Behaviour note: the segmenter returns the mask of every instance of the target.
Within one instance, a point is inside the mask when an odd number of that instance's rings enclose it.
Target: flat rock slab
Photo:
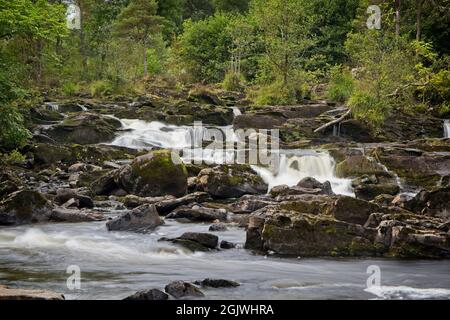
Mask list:
[[[0,286],[0,300],[65,300],[64,295],[57,293],[49,291],[41,290],[23,289],[19,288],[11,288],[4,286]]]

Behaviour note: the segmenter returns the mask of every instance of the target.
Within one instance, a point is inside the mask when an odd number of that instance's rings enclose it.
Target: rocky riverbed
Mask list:
[[[203,92],[176,94],[163,91],[147,96],[97,101],[87,98],[46,102],[32,109],[30,123],[34,138],[22,151],[27,161],[3,166],[0,173],[0,285],[49,290],[63,293],[66,299],[87,298],[115,299],[132,298],[162,299],[169,298],[251,298],[255,299],[376,298],[450,298],[450,284],[447,279],[450,248],[450,140],[444,137],[444,120],[431,117],[418,119],[413,115],[399,114],[388,120],[382,134],[377,134],[355,120],[348,120],[320,131],[315,130],[346,112],[345,107],[328,101],[307,101],[297,106],[249,107],[239,94]],[[238,142],[235,129],[278,129],[280,133],[279,149],[275,153],[279,165],[275,170],[261,163],[231,164],[238,150],[190,145],[199,137],[209,143],[213,141],[205,127],[198,129],[195,121],[203,121],[204,126],[220,131],[227,142]],[[79,266],[82,273],[82,289],[71,291],[65,286],[66,270],[69,265]],[[376,264],[383,271],[381,288],[366,289],[367,268]],[[236,286],[217,288],[210,284],[227,282],[236,281]],[[215,281],[200,282],[208,278]]]

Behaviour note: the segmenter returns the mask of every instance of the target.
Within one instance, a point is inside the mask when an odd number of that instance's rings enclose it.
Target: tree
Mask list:
[[[245,13],[248,9],[250,0],[213,0],[213,3],[216,11],[227,12],[241,13]]]
[[[115,34],[120,37],[129,38],[140,43],[143,49],[143,58],[144,76],[148,76],[148,71],[147,58],[149,41],[154,34],[160,32],[162,22],[163,24],[164,19],[157,15],[158,6],[155,0],[131,0],[130,4],[119,14],[115,27]]]
[[[184,31],[182,35],[178,38],[176,46],[177,50],[173,53],[179,61],[179,68],[186,70],[194,81],[218,82],[222,80],[230,60],[231,37],[227,28],[231,22],[231,17],[223,14],[215,14],[217,15],[198,21],[186,20],[183,26]]]
[[[312,17],[308,9],[308,2],[305,0],[252,0],[250,13],[255,21],[260,32],[260,37],[265,49],[265,56],[276,77],[281,77],[284,85],[288,85],[291,72],[297,69],[300,61],[307,51],[314,43],[314,38],[311,31],[312,21]]]

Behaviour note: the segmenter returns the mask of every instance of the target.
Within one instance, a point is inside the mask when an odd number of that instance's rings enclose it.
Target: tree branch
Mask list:
[[[314,130],[314,133],[316,133],[324,130],[329,127],[341,122],[342,121],[346,119],[351,113],[351,109],[348,109],[342,116],[337,119],[334,120],[329,122]]]

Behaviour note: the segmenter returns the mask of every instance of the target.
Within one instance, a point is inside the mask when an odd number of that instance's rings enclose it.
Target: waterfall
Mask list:
[[[179,151],[184,162],[202,162],[209,165],[216,164],[235,163],[236,149],[211,148],[205,148],[198,142],[205,138],[209,145],[211,135],[208,127],[198,126],[182,126],[168,125],[157,121],[149,122],[138,120],[121,119],[123,132],[110,144],[134,149],[147,150],[157,147]],[[312,177],[321,182],[330,181],[333,191],[337,194],[354,196],[350,179],[340,179],[335,176],[335,161],[328,153],[311,150],[280,150],[276,155],[279,161],[276,169],[253,165],[252,169],[272,188],[279,185],[295,186],[304,177]],[[217,133],[222,133],[224,141],[235,143],[237,139],[232,126],[211,128]]]
[[[123,133],[110,144],[120,146],[136,149],[150,149],[154,147],[177,149],[190,148],[194,146],[200,147],[200,140],[208,138],[208,127],[200,126],[182,126],[168,125],[157,121],[149,122],[141,120],[121,119]],[[234,141],[235,137],[232,126],[227,126],[223,127],[216,127],[215,132],[220,133],[226,141]]]
[[[271,170],[267,168],[256,166],[252,166],[253,170],[258,173],[269,186],[269,190],[276,186],[283,185],[294,186],[302,179],[306,177],[312,177],[321,182],[330,181],[333,191],[337,194],[341,194],[351,196],[355,196],[351,186],[351,179],[343,179],[335,177],[335,161],[327,152],[319,152],[312,150],[299,150],[294,154],[284,153],[288,151],[281,151],[278,170]]]
[[[242,115],[242,114],[241,110],[237,107],[232,107],[233,113],[235,117],[236,117],[240,115]]]
[[[47,109],[54,111],[59,111],[59,105],[55,103],[51,102],[46,102],[45,105]]]
[[[444,123],[444,138],[450,138],[450,120],[445,120]]]

